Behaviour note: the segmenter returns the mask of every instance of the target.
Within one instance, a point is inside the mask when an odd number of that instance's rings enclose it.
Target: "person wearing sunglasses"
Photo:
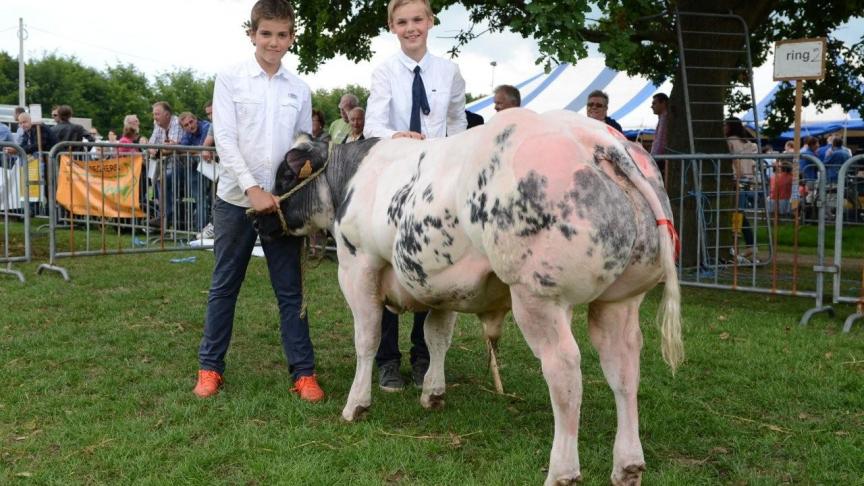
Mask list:
[[[622,132],[622,128],[618,122],[607,115],[609,99],[607,94],[600,90],[595,90],[590,93],[586,104],[588,117],[601,121],[621,132]]]

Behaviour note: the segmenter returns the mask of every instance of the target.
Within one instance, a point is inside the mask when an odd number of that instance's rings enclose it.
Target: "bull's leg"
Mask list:
[[[546,485],[563,485],[578,482],[581,478],[578,448],[579,417],[582,397],[581,358],[579,349],[571,330],[572,307],[555,301],[533,295],[528,288],[520,285],[511,287],[512,306],[515,319],[532,351],[541,361],[543,373],[549,389],[555,425],[554,434]]]
[[[430,357],[429,367],[424,379],[420,402],[423,407],[429,409],[438,409],[444,406],[443,398],[446,391],[446,385],[444,371],[444,361],[452,340],[452,336],[457,316],[455,312],[438,310],[430,310],[424,324],[424,334]]]
[[[379,287],[380,266],[370,258],[349,256],[347,252],[340,252],[338,277],[341,289],[352,311],[354,322],[354,336],[357,364],[354,379],[342,415],[345,420],[353,421],[371,406],[371,385],[374,357],[380,341],[381,333],[382,302]]]
[[[614,485],[640,485],[642,473],[645,469],[644,455],[638,433],[637,395],[639,383],[639,368],[642,340],[638,312],[644,294],[622,302],[592,302],[589,307],[588,316],[590,338],[598,352],[602,369],[615,398],[618,424],[613,452],[613,465],[611,480]]]
[[[503,321],[506,315],[507,310],[484,313],[478,315],[483,325],[489,357],[489,365],[496,391],[500,394],[503,394],[503,386],[499,371],[497,355],[497,344],[501,334]]]

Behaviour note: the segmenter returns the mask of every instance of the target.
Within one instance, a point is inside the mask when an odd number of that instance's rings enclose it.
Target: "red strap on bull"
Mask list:
[[[673,241],[675,249],[675,260],[679,260],[681,249],[681,245],[679,236],[671,220],[667,219],[657,219],[656,222],[658,226],[666,226]]]

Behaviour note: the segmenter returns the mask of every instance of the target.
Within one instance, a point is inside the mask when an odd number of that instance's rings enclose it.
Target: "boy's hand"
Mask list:
[[[267,214],[275,212],[279,206],[279,198],[257,186],[253,186],[246,191],[246,194],[249,199],[253,209],[260,214]]]
[[[401,131],[393,134],[392,138],[410,138],[414,139],[423,140],[426,138],[423,134],[417,132],[409,131]]]

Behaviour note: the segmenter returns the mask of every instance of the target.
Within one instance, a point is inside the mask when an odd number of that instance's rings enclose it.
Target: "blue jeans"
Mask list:
[[[382,331],[380,344],[375,358],[378,366],[388,362],[401,360],[401,354],[399,350],[398,335],[399,316],[384,308],[382,315]],[[423,328],[427,312],[418,312],[413,314],[413,323],[411,335],[412,346],[410,352],[410,361],[412,365],[418,361],[429,362],[429,352],[425,340]]]
[[[231,338],[236,302],[248,265],[257,235],[250,219],[245,215],[246,208],[233,205],[217,198],[213,209],[215,237],[214,246],[215,262],[204,325],[204,333],[199,350],[200,368],[224,373],[226,355]],[[301,237],[283,237],[263,245],[272,287],[276,296],[280,312],[280,328],[282,344],[293,379],[314,374],[314,353],[309,334],[308,320],[300,317],[302,301],[302,284],[300,266]]]

